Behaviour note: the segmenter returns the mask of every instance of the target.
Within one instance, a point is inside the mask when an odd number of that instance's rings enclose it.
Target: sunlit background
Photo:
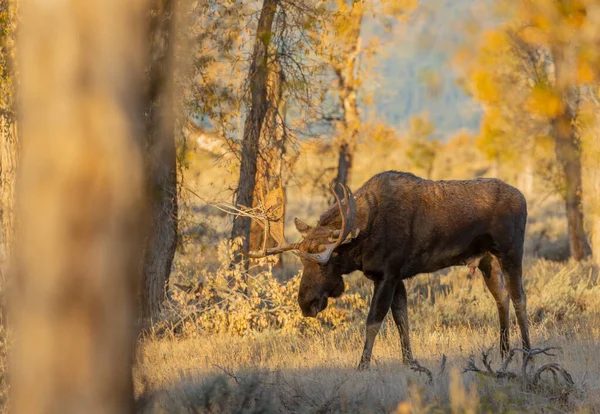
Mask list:
[[[109,0],[93,4],[86,1],[0,0],[1,244],[0,406],[3,412],[332,412],[598,412],[600,403],[600,4],[592,0],[296,0]],[[345,183],[355,192],[373,175],[388,170],[406,171],[428,180],[465,180],[493,176],[519,189],[527,199],[528,214],[523,275],[532,343],[539,353],[532,362],[521,355],[518,329],[511,309],[511,358],[503,360],[498,349],[498,312],[479,271],[459,266],[407,280],[408,309],[415,365],[403,365],[396,326],[389,315],[376,341],[370,371],[356,373],[373,287],[360,271],[344,276],[347,291],[316,318],[303,318],[297,300],[303,265],[291,252],[258,260],[245,260],[239,250],[254,251],[301,239],[293,221],[296,216],[314,226],[333,201],[329,184]],[[260,224],[270,223],[266,237]]]

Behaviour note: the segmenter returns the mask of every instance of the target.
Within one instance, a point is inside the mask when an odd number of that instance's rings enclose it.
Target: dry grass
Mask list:
[[[193,287],[203,284],[203,291],[187,293],[173,287],[165,322],[139,344],[134,375],[136,394],[141,412],[466,412],[600,412],[600,287],[598,271],[589,263],[553,262],[542,258],[563,259],[568,252],[565,221],[560,200],[540,190],[544,183],[538,183],[536,192],[528,197],[530,214],[524,275],[534,347],[559,347],[554,356],[538,355],[522,374],[522,356],[518,355],[503,369],[498,350],[499,336],[497,310],[479,272],[471,277],[467,268],[454,268],[434,274],[420,275],[408,282],[412,348],[420,366],[402,366],[398,333],[389,315],[376,342],[370,372],[355,371],[363,345],[364,322],[373,286],[358,272],[346,277],[349,290],[315,321],[302,318],[296,302],[299,262],[287,255],[285,270],[262,267],[246,275],[238,269],[229,270],[228,244],[221,242],[228,233],[229,219],[192,197],[188,236],[193,236],[178,255],[172,282]],[[319,151],[304,150],[288,192],[288,234],[295,234],[290,221],[295,216],[315,220],[325,204],[323,185],[329,166]],[[204,154],[187,170],[187,184],[207,197],[227,199],[227,188],[235,179],[229,170],[215,168]],[[400,149],[375,163],[378,155],[372,152],[357,161],[354,187],[374,173],[373,167],[402,169]],[[464,178],[473,174],[473,168],[485,170],[485,162],[478,158],[474,163],[457,162],[443,178]],[[514,349],[521,342],[512,313],[511,344]],[[474,149],[460,147],[451,150],[466,154]],[[461,160],[447,152],[444,158]],[[509,370],[513,375],[496,375]]]
[[[486,411],[600,411],[600,314],[598,274],[589,265],[573,263],[559,264],[542,260],[527,262],[526,278],[533,344],[539,347],[561,347],[556,357],[536,356],[535,369],[547,363],[557,363],[569,372],[574,382],[573,387],[546,371],[535,387],[525,383],[522,378],[497,380],[471,372],[462,373],[472,356],[483,367],[479,360],[482,352],[492,348],[491,355],[493,369],[500,369],[501,362],[497,350],[498,334],[496,308],[480,276],[470,277],[466,268],[453,268],[447,274],[423,275],[409,281],[411,332],[414,352],[421,365],[433,372],[433,381],[400,363],[400,348],[396,330],[390,317],[376,343],[372,371],[355,372],[363,342],[363,321],[357,318],[345,325],[333,327],[324,322],[321,329],[307,331],[295,326],[284,329],[241,332],[232,325],[230,332],[213,333],[189,327],[194,333],[148,338],[140,344],[135,372],[136,389],[141,404],[147,412],[255,412],[264,409],[268,412],[328,412],[345,411],[390,412],[398,408],[400,412],[443,411],[461,412]],[[356,274],[349,276],[351,291],[368,299],[371,287]],[[515,357],[509,368],[520,373],[521,357]],[[511,334],[513,346],[518,346],[518,334],[514,325]],[[443,373],[439,373],[444,354],[448,358]],[[250,312],[247,319],[260,318],[260,314]],[[354,309],[360,315],[367,309]]]

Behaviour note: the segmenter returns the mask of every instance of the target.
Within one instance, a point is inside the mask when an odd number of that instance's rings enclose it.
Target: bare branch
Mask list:
[[[439,376],[441,376],[445,373],[447,361],[447,356],[444,354],[443,353],[440,369]]]
[[[427,376],[429,384],[433,384],[433,375],[431,371],[427,368],[421,365],[418,361],[413,359],[409,363],[410,368],[412,371],[424,374]]]

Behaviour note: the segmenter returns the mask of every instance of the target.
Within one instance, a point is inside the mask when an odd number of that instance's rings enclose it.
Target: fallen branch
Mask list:
[[[544,365],[532,373],[528,373],[528,366],[536,355],[557,356],[550,351],[561,349],[556,347],[549,347],[545,348],[535,348],[530,350],[518,349],[513,349],[502,363],[500,369],[494,371],[489,356],[490,350],[482,351],[481,361],[485,369],[479,368],[475,362],[475,358],[472,354],[468,359],[467,366],[463,369],[463,373],[472,372],[491,378],[498,379],[521,380],[526,388],[532,389],[541,387],[542,373],[548,372],[552,374],[555,383],[559,383],[561,378],[565,384],[562,388],[562,394],[560,398],[567,398],[570,393],[574,391],[575,385],[571,375],[559,363],[549,363]],[[507,369],[517,353],[523,353],[523,362],[520,374]]]
[[[421,365],[418,361],[413,359],[409,362],[409,366],[411,370],[415,372],[424,374],[427,376],[429,385],[433,384],[434,379],[432,371],[425,367]],[[447,358],[445,354],[443,354],[440,366],[440,370],[437,376],[439,379],[444,373],[446,368]]]
[[[431,371],[425,367],[421,365],[418,361],[413,359],[409,363],[410,368],[412,371],[424,374],[428,377],[428,382],[429,384],[433,384],[433,375]]]

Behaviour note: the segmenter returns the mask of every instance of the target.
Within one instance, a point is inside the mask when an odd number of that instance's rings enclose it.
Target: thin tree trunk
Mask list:
[[[432,179],[434,164],[435,158],[433,158],[430,163],[427,169],[426,176],[426,177],[428,180]]]
[[[343,129],[339,151],[337,174],[334,183],[333,183],[340,197],[343,196],[341,188],[335,185],[339,183],[347,186],[352,169],[354,154],[358,140],[360,125],[360,120],[357,101],[357,92],[356,88],[357,84],[356,75],[358,56],[361,50],[361,44],[360,33],[363,15],[362,7],[355,2],[353,5],[351,24],[352,28],[345,48],[343,61],[338,65],[334,65],[334,71],[337,77],[338,90],[343,112]]]
[[[16,283],[12,304],[15,338],[11,369],[13,411],[24,413],[123,413],[133,411],[132,361],[135,337],[136,289],[139,279],[143,245],[144,193],[140,133],[143,129],[142,85],[144,61],[146,3],[142,0],[106,0],[99,2],[72,0],[57,2],[31,0],[24,3],[23,23],[18,45],[20,69],[20,104],[22,151],[19,168],[17,207]]]
[[[582,202],[583,191],[582,186],[582,168],[580,143],[575,124],[577,108],[579,98],[577,89],[570,85],[568,79],[569,63],[564,50],[567,46],[553,48],[553,57],[555,69],[556,85],[557,92],[561,98],[562,109],[552,122],[552,130],[555,143],[555,153],[563,171],[565,187],[565,199],[568,227],[568,233],[571,256],[577,260],[581,260],[590,255],[591,251],[585,235]]]
[[[268,51],[272,35],[272,27],[279,0],[264,0],[258,24],[252,59],[248,76],[250,88],[251,104],[244,126],[239,182],[236,197],[236,203],[242,207],[252,207],[257,171],[257,160],[259,152],[259,142],[265,116],[269,107],[267,82],[268,76]],[[233,220],[232,239],[242,237],[242,248],[247,251],[249,246],[250,218],[238,216]]]
[[[174,37],[172,29],[173,13],[173,1],[155,1],[156,11],[151,22],[150,74],[148,96],[149,107],[147,111],[146,130],[147,144],[145,156],[150,204],[151,226],[145,249],[141,298],[141,314],[143,326],[147,326],[152,320],[157,318],[165,301],[172,264],[177,244],[178,216],[176,156],[173,116],[172,108],[173,104],[172,58]]]
[[[338,183],[342,184],[347,185],[349,176],[353,165],[354,147],[351,142],[343,142],[340,147],[338,161],[337,174],[335,179],[334,184]],[[342,190],[338,187],[336,187],[336,191],[340,197],[343,197],[343,193],[341,193]]]
[[[563,170],[565,183],[565,198],[568,226],[569,240],[571,256],[577,260],[581,260],[589,255],[591,251],[585,235],[583,223],[582,196],[582,171],[580,153],[580,148],[578,139],[572,136],[573,131],[571,126],[566,124],[570,121],[568,114],[557,118],[555,127],[556,151],[557,158]]]

